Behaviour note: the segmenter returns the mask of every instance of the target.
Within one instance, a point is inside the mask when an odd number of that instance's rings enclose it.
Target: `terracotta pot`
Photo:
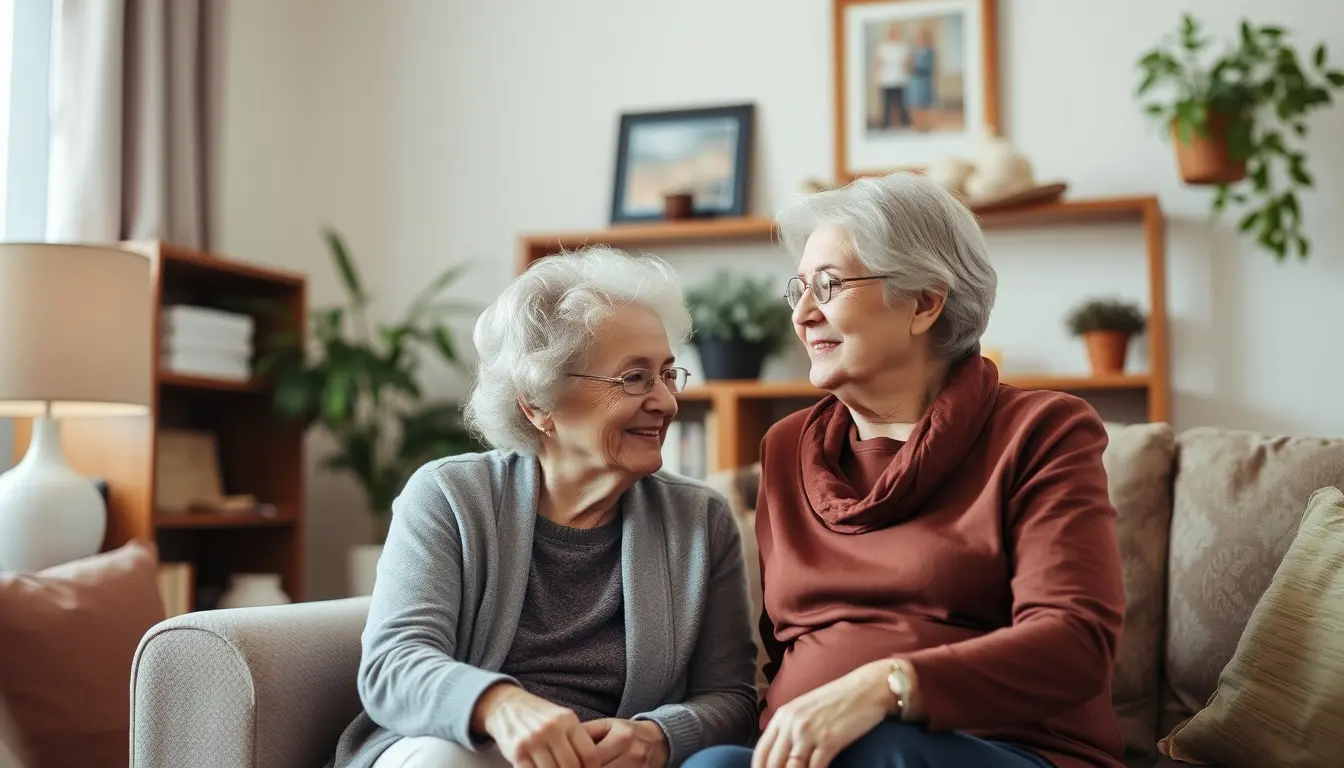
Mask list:
[[[1189,143],[1183,142],[1173,120],[1170,128],[1180,172],[1185,182],[1192,184],[1206,184],[1211,185],[1236,182],[1247,176],[1247,163],[1245,158],[1233,159],[1229,146],[1228,131],[1233,119],[1227,114],[1215,113],[1210,116],[1208,123],[1208,137],[1201,136],[1197,131],[1192,131]]]
[[[674,221],[691,218],[694,212],[694,195],[687,193],[675,193],[666,195],[664,199],[664,215],[667,220]]]
[[[1116,374],[1123,373],[1125,367],[1130,339],[1129,335],[1119,331],[1093,331],[1085,334],[1084,337],[1093,374]]]

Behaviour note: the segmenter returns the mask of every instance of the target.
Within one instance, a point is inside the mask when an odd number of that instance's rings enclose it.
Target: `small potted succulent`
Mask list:
[[[1289,42],[1289,34],[1282,26],[1239,23],[1237,38],[1220,52],[1206,56],[1212,41],[1195,18],[1185,13],[1173,38],[1143,54],[1137,63],[1142,78],[1135,95],[1144,100],[1143,109],[1172,137],[1181,178],[1188,183],[1215,187],[1211,205],[1216,215],[1232,204],[1249,206],[1240,216],[1239,230],[1254,237],[1257,244],[1282,261],[1291,251],[1306,259],[1312,246],[1303,233],[1298,192],[1315,184],[1302,143],[1308,132],[1307,117],[1333,103],[1332,92],[1344,86],[1344,71],[1329,66],[1323,42],[1302,53]]]
[[[1067,325],[1073,335],[1082,337],[1086,345],[1093,375],[1121,374],[1125,368],[1130,340],[1145,329],[1146,318],[1137,304],[1117,299],[1091,299],[1080,304],[1071,310],[1067,318]]]
[[[765,359],[778,350],[791,333],[791,312],[776,281],[719,270],[713,278],[686,292],[693,325],[692,343],[699,353],[705,378],[711,380],[759,378]]]

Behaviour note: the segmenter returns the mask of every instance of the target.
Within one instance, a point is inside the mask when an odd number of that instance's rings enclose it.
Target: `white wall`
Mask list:
[[[394,310],[447,263],[468,260],[476,266],[462,294],[488,301],[513,275],[516,236],[526,230],[602,226],[609,206],[617,117],[621,111],[750,100],[759,108],[753,211],[768,214],[799,193],[803,179],[830,173],[832,137],[830,5],[823,0],[690,0],[678,4],[596,0],[465,3],[413,0],[374,4],[356,0],[291,0],[285,3],[233,3],[229,25],[230,76],[221,157],[222,183],[215,230],[226,253],[309,270],[317,304],[339,296],[315,229],[327,221],[345,230],[384,307]],[[1311,262],[1280,265],[1207,220],[1207,191],[1183,188],[1175,173],[1170,146],[1144,122],[1133,98],[1137,58],[1190,9],[1226,35],[1242,16],[1283,23],[1311,44],[1321,36],[1344,63],[1344,32],[1333,0],[1272,3],[1249,0],[1002,0],[1000,39],[1004,132],[1032,157],[1041,179],[1067,179],[1075,196],[1157,192],[1168,215],[1175,421],[1177,428],[1208,424],[1294,434],[1344,435],[1340,307],[1344,256],[1331,246],[1344,240],[1344,147],[1344,108],[1314,118],[1308,148],[1320,189],[1302,200],[1309,235],[1319,248]],[[1002,290],[987,342],[1005,346],[1009,370],[1083,371],[1084,353],[1063,333],[1060,317],[1085,292],[1144,296],[1141,241],[1136,229],[1123,227],[991,234]],[[315,593],[339,593],[344,548],[363,534],[361,510],[349,483],[318,476],[312,483],[310,555]],[[715,247],[669,254],[694,281],[719,264],[783,275],[792,267],[763,247]],[[800,371],[796,359],[772,362],[767,376],[790,376]],[[445,374],[434,381],[439,392],[461,394],[465,382]]]

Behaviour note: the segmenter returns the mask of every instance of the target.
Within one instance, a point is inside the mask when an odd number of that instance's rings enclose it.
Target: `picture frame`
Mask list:
[[[847,183],[858,177],[921,168],[944,156],[972,157],[981,138],[1001,135],[999,100],[997,0],[832,0],[833,17],[835,138],[834,166],[837,182]]]
[[[610,217],[612,224],[667,220],[666,196],[686,192],[692,196],[688,218],[744,217],[748,212],[753,162],[755,107],[751,103],[645,112],[623,113],[620,119]]]

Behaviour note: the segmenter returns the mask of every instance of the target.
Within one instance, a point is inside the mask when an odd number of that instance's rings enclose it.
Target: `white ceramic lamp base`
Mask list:
[[[0,476],[0,570],[32,573],[51,566],[94,555],[99,551],[106,531],[106,505],[91,480],[80,475],[67,464],[61,449],[58,422],[45,416],[33,419],[33,431],[30,446],[19,464]]]

